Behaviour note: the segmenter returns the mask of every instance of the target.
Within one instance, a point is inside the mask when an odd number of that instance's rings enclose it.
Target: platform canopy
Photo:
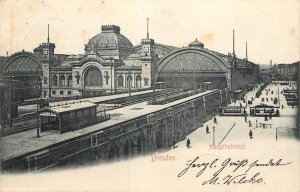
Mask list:
[[[88,101],[80,101],[78,102],[63,104],[47,108],[41,110],[40,113],[42,115],[46,115],[50,113],[58,114],[71,112],[77,110],[82,110],[88,108],[95,107],[98,105],[93,103],[92,103]]]

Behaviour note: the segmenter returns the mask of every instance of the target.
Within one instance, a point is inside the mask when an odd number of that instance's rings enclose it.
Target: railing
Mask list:
[[[97,116],[96,119],[96,123],[108,120],[111,118],[110,115],[111,114],[102,114],[104,115]]]

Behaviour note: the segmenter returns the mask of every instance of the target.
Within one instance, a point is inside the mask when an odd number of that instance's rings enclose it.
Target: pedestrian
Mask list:
[[[249,122],[249,127],[252,127],[252,124],[250,119]]]
[[[251,129],[249,132],[249,136],[251,140],[253,138],[253,134]]]
[[[215,116],[214,118],[214,123],[218,124],[217,123],[217,120]]]
[[[265,121],[268,121],[268,118],[266,114],[265,117]]]
[[[206,128],[206,133],[209,134],[210,133],[209,130],[208,124]]]
[[[247,124],[247,116],[245,114],[245,121]]]
[[[188,137],[187,142],[187,148],[190,148],[190,141]]]
[[[172,141],[173,147],[174,150],[176,144],[175,140]]]
[[[258,127],[257,122],[258,124],[258,120],[256,118],[256,129]]]
[[[282,110],[284,107],[282,103],[282,105]]]

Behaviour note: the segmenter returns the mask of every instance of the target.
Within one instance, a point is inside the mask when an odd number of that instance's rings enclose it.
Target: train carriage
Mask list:
[[[279,107],[266,105],[262,104],[260,105],[258,105],[254,107],[250,107],[250,115],[253,116],[280,116]]]
[[[242,116],[246,113],[246,109],[245,107],[237,106],[227,106],[223,107],[219,107],[218,110],[219,114],[222,116]]]

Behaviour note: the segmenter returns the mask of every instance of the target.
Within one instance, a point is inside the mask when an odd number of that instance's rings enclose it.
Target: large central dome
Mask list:
[[[85,47],[86,54],[87,53],[91,52],[89,51],[94,51],[98,53],[100,55],[106,55],[108,54],[107,50],[118,50],[120,55],[123,57],[124,55],[125,57],[130,53],[126,53],[129,52],[131,53],[134,49],[132,44],[124,35],[120,34],[120,28],[119,26],[111,25],[103,25],[101,29],[102,31],[101,33],[97,35],[90,39],[88,43]],[[120,51],[124,53],[124,54],[120,53]]]

